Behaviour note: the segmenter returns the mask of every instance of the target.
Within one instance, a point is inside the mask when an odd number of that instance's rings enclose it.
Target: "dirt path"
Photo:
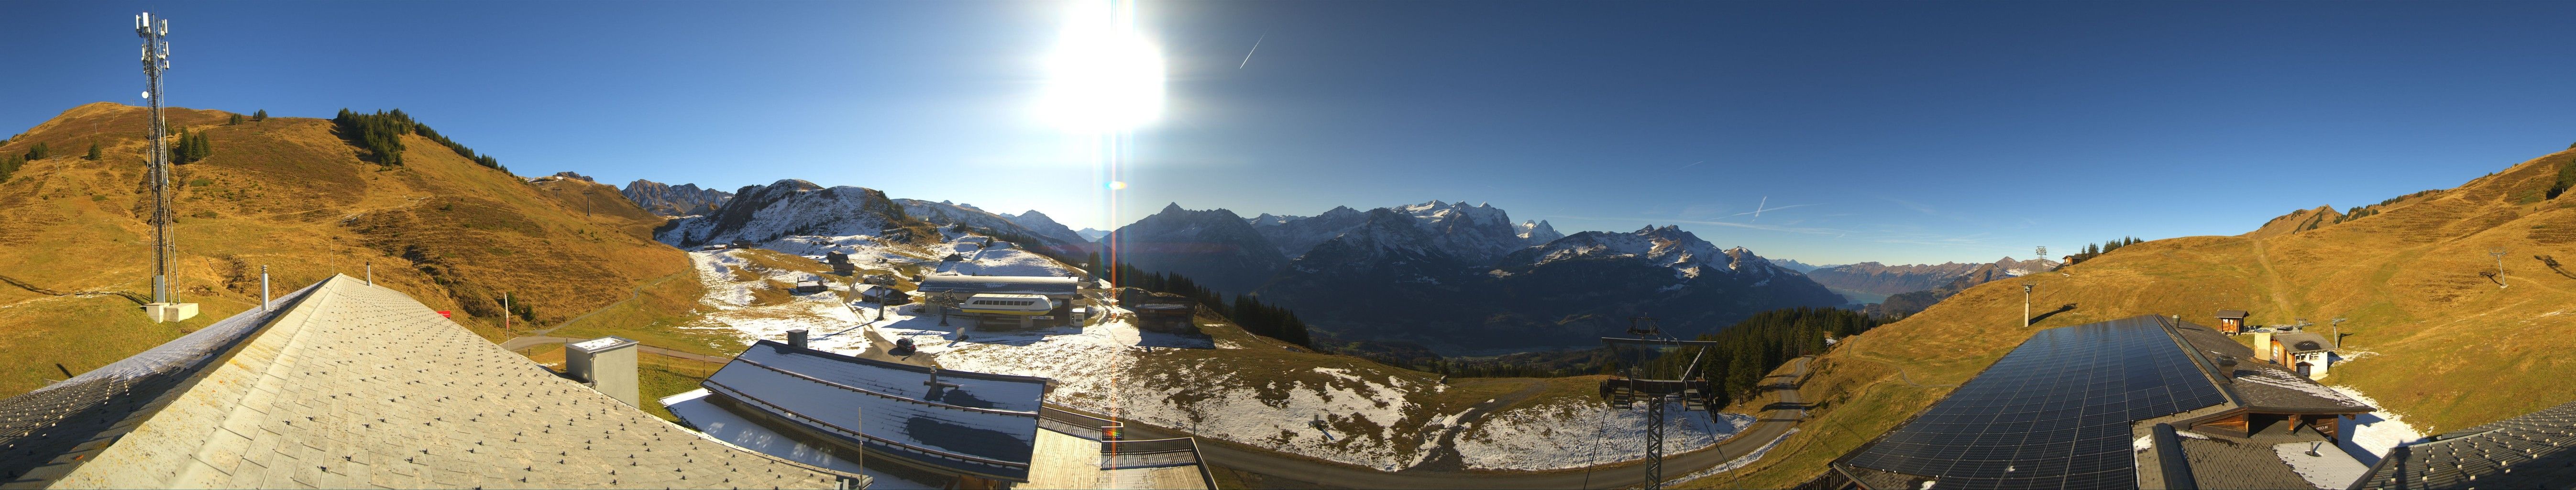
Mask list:
[[[695,273],[696,269],[692,266],[689,270],[660,278],[632,289],[628,297],[559,323],[551,327],[529,332],[525,337],[544,337],[556,330],[590,317],[606,310],[633,300],[640,296],[641,290],[681,276]]]
[[[2262,270],[2266,283],[2266,289],[2279,311],[2285,313],[2294,311],[2287,296],[2281,279],[2269,260],[2268,248],[2265,239],[2253,239],[2254,253]]]
[[[1895,369],[1898,373],[1901,381],[1910,386],[1932,388],[1955,388],[1959,384],[1935,385],[1922,384],[1912,380],[1902,364],[1876,357],[1870,354],[1862,352],[1855,352],[1854,357],[1863,360],[1885,364]]]

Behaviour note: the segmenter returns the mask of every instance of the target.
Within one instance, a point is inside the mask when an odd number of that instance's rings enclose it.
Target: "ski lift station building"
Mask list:
[[[969,315],[987,323],[1004,322],[1026,326],[1036,324],[1065,325],[1070,323],[1072,305],[1080,295],[1080,279],[1071,277],[1039,276],[992,276],[933,275],[922,278],[915,291],[926,298],[947,298],[951,304],[966,306],[964,310],[932,303],[934,308],[944,309],[944,313]],[[1022,305],[1001,303],[1026,301],[1031,296],[1041,298],[1045,305]],[[975,303],[979,296],[988,304],[981,308]],[[1030,306],[1043,306],[1044,310],[1022,309]]]
[[[665,399],[673,412],[701,427],[724,424],[723,418],[738,418],[825,452],[858,453],[865,461],[893,463],[951,478],[950,488],[996,488],[1019,485],[1040,488],[1213,488],[1212,475],[1201,465],[1194,440],[1118,441],[1115,422],[1070,414],[1041,403],[1053,382],[1046,378],[947,370],[860,358],[807,348],[793,331],[788,342],[760,340],[701,384],[704,390]],[[718,413],[683,406],[701,399],[724,412]]]

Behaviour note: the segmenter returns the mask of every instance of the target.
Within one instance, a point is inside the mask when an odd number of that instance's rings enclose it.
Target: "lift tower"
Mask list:
[[[169,68],[167,35],[168,23],[166,19],[155,18],[147,12],[135,16],[135,31],[144,41],[141,52],[144,71],[147,76],[147,86],[144,94],[149,105],[149,170],[147,176],[154,200],[154,248],[153,303],[143,306],[154,322],[179,321],[196,316],[197,304],[180,302],[170,278],[176,259],[171,226],[173,214],[169,185],[171,170],[167,145],[167,123],[162,113],[163,104],[162,73]]]
[[[1650,490],[1660,489],[1663,483],[1662,467],[1666,404],[1678,401],[1682,403],[1684,411],[1708,411],[1716,391],[1698,368],[1706,361],[1705,354],[1717,342],[1676,340],[1662,333],[1651,317],[1634,317],[1627,333],[1634,338],[1603,337],[1603,341],[1612,353],[1619,372],[1600,384],[1601,397],[1613,408],[1628,408],[1638,402],[1644,402],[1647,417],[1645,487]]]

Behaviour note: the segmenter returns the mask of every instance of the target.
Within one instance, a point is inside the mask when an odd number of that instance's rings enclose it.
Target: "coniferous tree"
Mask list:
[[[189,162],[189,157],[192,153],[191,146],[194,141],[188,129],[182,128],[178,134],[177,140],[169,150],[169,157],[173,164],[184,164]]]
[[[84,158],[87,160],[95,161],[102,158],[101,149],[100,145],[94,142],[89,148]]]
[[[29,152],[25,156],[25,160],[42,160],[51,156],[49,146],[42,142],[38,142],[31,147]]]
[[[188,145],[190,153],[186,160],[188,162],[193,162],[201,160],[211,155],[211,145],[208,137],[204,132],[199,132],[194,135],[195,140]]]
[[[256,111],[252,117],[253,122],[264,121],[268,116],[264,109]]]
[[[237,125],[241,123],[243,119],[241,115],[237,114],[232,114],[229,119],[227,125]]]

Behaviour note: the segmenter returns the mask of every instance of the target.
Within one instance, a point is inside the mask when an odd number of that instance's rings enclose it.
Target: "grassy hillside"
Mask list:
[[[608,186],[568,180],[529,184],[506,172],[487,168],[419,135],[404,135],[404,166],[366,163],[326,119],[276,117],[228,126],[229,112],[176,108],[164,111],[171,125],[205,135],[214,152],[204,160],[176,167],[173,178],[179,263],[175,288],[206,311],[196,319],[175,325],[148,323],[128,298],[108,295],[57,296],[0,284],[0,351],[0,395],[16,394],[133,354],[222,317],[256,306],[259,266],[268,265],[280,294],[336,273],[359,275],[372,263],[377,282],[407,292],[435,309],[455,311],[456,319],[488,337],[501,338],[499,296],[509,292],[540,324],[550,324],[623,300],[638,284],[688,270],[684,253],[650,240],[650,229],[662,221],[637,208]],[[94,103],[74,108],[0,146],[0,154],[21,154],[39,142],[53,147],[54,157],[29,162],[0,186],[0,274],[55,292],[100,291],[150,295],[151,198],[145,179],[146,109],[109,103]],[[83,158],[92,143],[102,146],[100,160]]]
[[[1690,486],[1733,485],[1780,488],[1821,475],[1825,463],[1884,432],[1945,396],[1951,387],[1972,377],[2037,330],[2145,314],[2176,315],[2202,324],[2217,309],[2248,309],[2257,324],[2286,324],[2305,317],[2324,330],[2328,319],[2341,317],[2351,362],[2335,367],[2326,384],[2350,386],[2372,396],[2427,434],[2460,429],[2576,399],[2575,361],[2555,354],[2576,347],[2576,337],[2546,334],[2576,325],[2576,277],[2550,270],[2537,256],[2576,258],[2576,197],[2544,195],[2576,150],[2548,154],[2446,191],[2421,193],[2364,208],[2354,219],[2315,219],[2332,211],[2301,211],[2245,236],[2172,238],[2132,245],[2060,271],[1977,286],[1903,321],[1852,338],[1818,359],[1803,396],[1823,402],[1810,423],[1746,474],[1691,482]],[[2036,283],[2033,312],[2042,315],[2069,303],[2075,306],[2022,328],[2020,282]],[[2502,288],[2480,273],[2497,269],[2491,248],[2507,249]]]

